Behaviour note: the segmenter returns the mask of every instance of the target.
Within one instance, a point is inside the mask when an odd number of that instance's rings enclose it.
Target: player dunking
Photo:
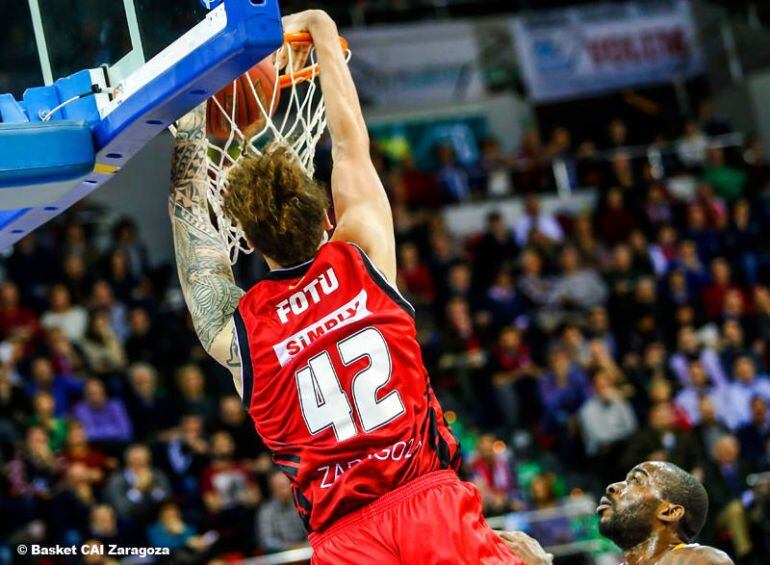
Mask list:
[[[370,158],[368,136],[354,83],[344,60],[335,23],[324,12],[310,11],[284,18],[284,33],[310,32],[315,44],[333,148],[332,195],[337,224],[330,242],[326,233],[333,228],[327,215],[328,203],[324,189],[307,178],[289,149],[274,146],[264,157],[246,157],[229,172],[225,211],[240,224],[250,244],[264,255],[272,272],[246,293],[236,287],[224,242],[211,225],[206,202],[205,107],[179,120],[170,205],[180,282],[198,335],[209,354],[231,370],[237,387],[260,435],[273,453],[273,460],[292,480],[296,506],[310,533],[314,563],[490,563],[523,563],[486,524],[476,488],[457,479],[460,447],[447,426],[422,363],[412,308],[395,287],[396,269],[394,231],[389,202]]]

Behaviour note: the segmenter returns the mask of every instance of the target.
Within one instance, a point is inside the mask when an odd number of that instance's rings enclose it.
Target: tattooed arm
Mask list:
[[[205,350],[216,360],[231,371],[238,393],[242,395],[241,365],[233,315],[243,291],[236,286],[229,257],[223,239],[211,223],[206,195],[207,181],[206,107],[204,103],[178,121],[172,169],[172,186],[169,203],[169,211],[172,223],[179,280],[197,334]]]

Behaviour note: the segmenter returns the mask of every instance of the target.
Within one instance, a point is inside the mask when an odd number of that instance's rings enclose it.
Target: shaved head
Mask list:
[[[705,522],[708,511],[708,496],[705,488],[697,479],[676,465],[666,462],[659,462],[656,474],[657,481],[660,486],[664,499],[674,504],[681,505],[685,510],[685,516],[680,520],[678,530],[684,541],[691,541],[699,534]]]
[[[673,532],[680,541],[691,542],[703,528],[708,509],[708,497],[705,489],[697,479],[677,466],[667,462],[645,462],[633,468],[622,482],[612,484],[607,487],[606,494],[597,510],[600,517],[600,532],[626,550],[639,544],[661,529]]]

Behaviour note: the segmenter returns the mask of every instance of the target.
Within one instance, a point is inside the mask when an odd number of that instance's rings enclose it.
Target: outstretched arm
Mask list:
[[[368,134],[356,89],[342,50],[336,25],[330,17],[322,11],[311,10],[284,18],[284,33],[309,32],[313,38],[320,70],[320,81],[326,107],[327,120],[333,146],[332,194],[337,222],[334,239],[358,244],[392,283],[396,279],[395,241],[391,210],[383,185],[371,160]]]
[[[172,166],[172,186],[169,203],[169,210],[172,223],[179,281],[197,334],[205,350],[214,358],[232,372],[236,387],[241,395],[241,369],[233,315],[243,291],[236,286],[229,258],[223,239],[211,223],[206,195],[207,179],[206,107],[204,103],[178,121]]]

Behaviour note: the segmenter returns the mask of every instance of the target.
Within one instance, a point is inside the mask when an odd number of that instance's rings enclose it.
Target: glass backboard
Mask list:
[[[0,11],[5,17],[5,31],[0,37],[0,92],[9,92],[19,97],[26,87],[51,84],[56,80],[84,69],[108,65],[111,77],[116,83],[136,71],[146,62],[181,37],[204,19],[208,11],[199,0],[25,0],[19,2],[0,0]]]
[[[4,26],[0,39],[0,146],[0,187],[5,198],[0,200],[0,249],[5,248],[110,180],[133,155],[174,121],[236,79],[284,43],[278,0],[0,0]]]

